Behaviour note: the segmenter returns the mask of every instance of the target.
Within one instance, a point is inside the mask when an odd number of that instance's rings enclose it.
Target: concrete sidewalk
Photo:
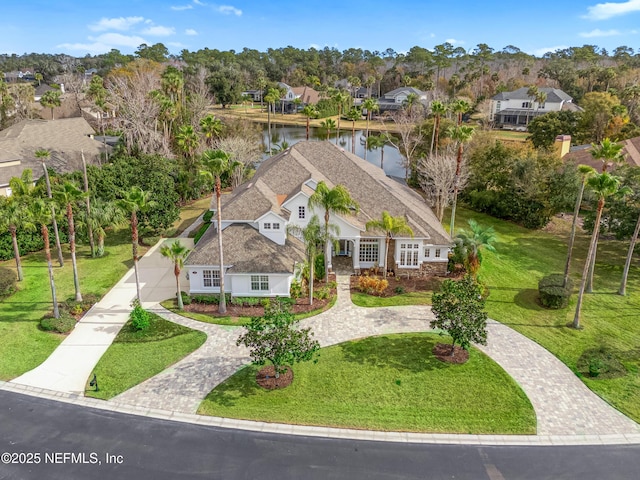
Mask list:
[[[97,363],[128,319],[132,302],[136,295],[135,277],[133,267],[106,295],[88,311],[69,335],[41,365],[13,380],[12,383],[61,392],[83,394],[87,380]],[[149,250],[139,261],[142,304],[147,308],[175,295],[175,280],[172,263],[159,254],[160,246],[175,239],[164,239]],[[189,248],[194,247],[191,239],[181,238],[180,241]],[[181,281],[184,288],[188,290],[188,283],[185,276]]]

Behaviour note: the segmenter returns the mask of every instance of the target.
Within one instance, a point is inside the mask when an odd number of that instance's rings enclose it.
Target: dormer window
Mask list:
[[[279,230],[280,228],[280,223],[274,222],[272,225],[273,230]]]
[[[263,225],[263,229],[266,230],[270,230],[271,228],[271,223],[269,222],[265,222]]]

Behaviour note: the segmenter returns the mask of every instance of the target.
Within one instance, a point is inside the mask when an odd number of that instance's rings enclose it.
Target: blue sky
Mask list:
[[[491,0],[447,2],[426,0],[360,1],[223,0],[219,3],[203,0],[112,0],[97,2],[66,0],[19,0],[3,3],[0,25],[0,53],[66,53],[76,56],[103,53],[115,48],[124,53],[133,53],[142,42],[151,45],[162,41],[173,54],[185,49],[193,51],[203,48],[240,51],[245,47],[262,51],[289,45],[300,48],[329,46],[342,50],[352,47],[380,51],[390,48],[404,53],[416,44],[427,49],[447,41],[468,50],[483,42],[497,50],[511,44],[529,53],[538,55],[561,48],[594,44],[611,51],[618,46],[625,45],[640,50],[640,0],[605,2],[567,0],[563,1],[509,2]]]

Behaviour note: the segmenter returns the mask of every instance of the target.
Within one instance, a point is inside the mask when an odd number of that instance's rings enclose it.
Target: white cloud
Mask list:
[[[317,50],[319,50],[322,48],[317,44],[313,43],[309,45],[309,48],[313,48]]]
[[[450,43],[452,45],[462,45],[466,43],[462,40],[459,40],[451,38],[445,40],[446,43]]]
[[[603,20],[618,16],[640,11],[640,0],[627,0],[626,2],[618,3],[610,2],[597,4],[587,8],[588,12],[583,18],[594,20]]]
[[[98,54],[107,52],[111,50],[111,46],[96,42],[97,43],[65,43],[57,45],[56,44],[56,48],[69,51],[77,51],[84,52],[92,54]]]
[[[121,17],[117,18],[104,18],[100,19],[97,23],[89,25],[89,29],[93,31],[120,30],[123,31],[130,29],[133,26],[137,24],[145,21],[144,17]]]
[[[227,5],[221,5],[223,6],[218,6],[214,8],[220,13],[226,15],[233,14],[237,16],[241,16],[243,11],[235,7]],[[193,1],[196,2],[196,0]]]
[[[207,4],[199,0],[193,0],[193,3],[200,6],[206,6]]]
[[[170,8],[175,11],[181,11],[193,9],[193,5],[184,5],[182,6],[171,6]]]
[[[192,29],[186,29],[185,31],[185,35],[191,36],[195,36],[199,34],[198,33],[196,30]]]
[[[128,47],[137,47],[144,43],[148,43],[145,39],[139,36],[135,35],[124,35],[117,33],[108,33],[93,37],[88,37],[92,42],[105,44],[110,45]]]
[[[601,37],[618,36],[623,34],[619,31],[614,29],[603,31],[599,29],[595,29],[589,32],[583,32],[579,33],[580,36],[586,38]]]
[[[540,57],[550,52],[554,52],[558,50],[562,50],[568,48],[568,46],[564,45],[557,45],[559,46],[545,47],[536,49],[528,52],[528,53],[533,55],[537,57]]]
[[[169,36],[175,34],[175,28],[171,27],[159,26],[150,26],[140,33],[155,36]]]

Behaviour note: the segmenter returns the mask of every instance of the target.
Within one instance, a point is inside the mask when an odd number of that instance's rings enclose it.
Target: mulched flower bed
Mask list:
[[[453,356],[451,353],[452,349],[452,345],[450,344],[437,343],[432,352],[440,361],[448,363],[457,364],[462,364],[468,361],[469,357],[469,352],[461,347],[459,346],[455,346]]]
[[[398,295],[396,288],[401,287],[403,293],[426,291],[435,291],[439,290],[440,284],[447,278],[455,278],[450,276],[446,277],[427,276],[421,277],[413,277],[400,276],[396,277],[387,277],[388,286],[379,297],[392,297]],[[353,274],[350,278],[350,284],[351,292],[361,292],[357,287],[360,276]],[[376,277],[382,279],[382,275]]]
[[[290,367],[286,367],[286,371],[280,374],[278,378],[275,377],[275,369],[273,365],[262,367],[256,374],[256,381],[258,385],[268,390],[282,389],[290,385],[293,380],[293,372]]]

